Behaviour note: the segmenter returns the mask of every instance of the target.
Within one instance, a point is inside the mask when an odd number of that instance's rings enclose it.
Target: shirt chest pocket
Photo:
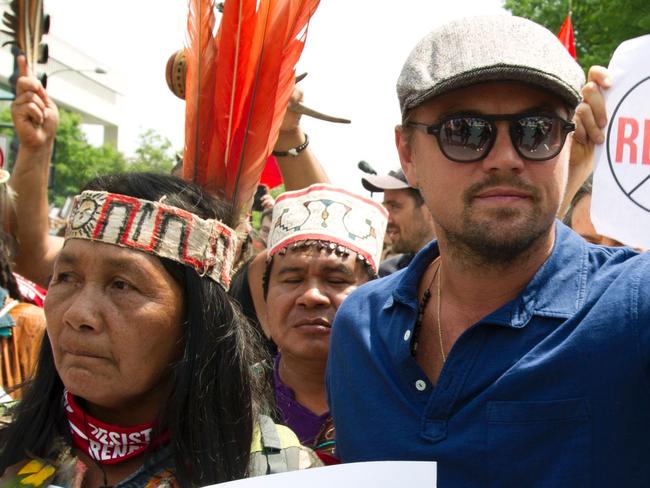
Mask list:
[[[505,401],[487,402],[487,455],[490,486],[507,487],[552,487],[569,486],[574,488],[591,486],[592,460],[592,433],[590,403],[586,397],[562,400],[521,402]]]

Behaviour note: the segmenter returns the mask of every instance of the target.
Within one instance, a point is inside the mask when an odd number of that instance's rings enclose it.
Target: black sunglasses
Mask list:
[[[519,156],[526,160],[543,161],[551,159],[558,155],[564,146],[567,134],[575,130],[575,124],[556,115],[538,114],[522,114],[489,115],[475,114],[458,114],[447,116],[430,125],[417,122],[407,122],[407,126],[421,129],[436,137],[441,151],[450,160],[463,163],[479,161],[488,155],[496,140],[497,130],[495,121],[508,121],[511,141]]]

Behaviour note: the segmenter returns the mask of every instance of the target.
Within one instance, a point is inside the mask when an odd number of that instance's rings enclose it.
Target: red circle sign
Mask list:
[[[646,106],[650,87],[650,76],[638,82],[627,91],[614,110],[607,133],[606,147],[608,163],[614,179],[619,187],[631,202],[650,213],[650,115],[641,111],[640,107]],[[645,187],[646,191],[639,191]]]

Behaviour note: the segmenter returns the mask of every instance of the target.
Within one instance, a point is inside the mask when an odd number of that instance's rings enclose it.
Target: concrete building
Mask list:
[[[48,74],[48,93],[58,106],[81,115],[83,124],[95,124],[103,127],[103,142],[117,146],[119,136],[120,114],[120,106],[122,99],[120,78],[107,67],[83,53],[80,47],[74,46],[51,34],[44,36],[44,42],[48,44],[50,54],[48,63],[37,67],[37,71]],[[6,46],[0,50],[0,89],[11,92],[9,80],[14,68],[14,61],[10,46]],[[8,40],[8,36],[0,32],[0,45]],[[0,17],[7,7],[0,6]],[[105,72],[100,74],[96,70]]]

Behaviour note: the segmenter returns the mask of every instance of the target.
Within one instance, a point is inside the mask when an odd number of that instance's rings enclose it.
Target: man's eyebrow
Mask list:
[[[462,114],[493,115],[492,114],[479,109],[473,108],[461,107],[457,105],[451,107],[437,115],[436,121],[446,117]],[[558,110],[563,107],[547,103],[542,103],[532,107],[528,107],[513,113],[520,114],[543,112],[549,114],[556,114]]]
[[[557,113],[560,106],[555,106],[552,104],[547,103],[543,103],[533,107],[527,108],[520,113],[539,112],[543,112],[555,114]]]
[[[280,268],[278,272],[279,275],[284,274],[286,274],[298,272],[303,272],[304,268],[305,267],[296,265],[297,266],[290,266],[280,267]]]
[[[355,275],[349,267],[344,265],[345,264],[338,264],[334,265],[327,265],[324,269],[328,272],[339,272],[351,277]]]

